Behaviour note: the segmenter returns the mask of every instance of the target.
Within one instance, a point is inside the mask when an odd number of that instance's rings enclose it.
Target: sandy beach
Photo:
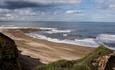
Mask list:
[[[13,29],[7,28],[0,28],[0,31],[11,38],[15,41],[18,48],[20,50],[22,55],[24,55],[28,56],[32,58],[39,59],[40,62],[46,64],[59,60],[63,59],[70,60],[75,60],[80,58],[93,51],[94,49],[95,48],[83,47],[84,46],[71,45],[67,44],[59,43],[50,42],[45,40],[37,39],[27,36],[25,33],[29,32],[38,31],[41,29],[27,28],[13,28],[15,29],[11,28]]]

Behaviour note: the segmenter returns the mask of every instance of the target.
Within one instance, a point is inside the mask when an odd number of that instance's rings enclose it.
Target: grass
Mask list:
[[[47,65],[43,66],[39,66],[34,69],[37,70],[98,70],[97,67],[98,69],[98,65],[95,65],[95,66],[91,63],[94,62],[95,62],[98,57],[102,56],[107,55],[113,52],[113,51],[106,48],[102,46],[99,47],[93,52],[89,54],[83,58],[78,60],[73,61],[61,60]]]

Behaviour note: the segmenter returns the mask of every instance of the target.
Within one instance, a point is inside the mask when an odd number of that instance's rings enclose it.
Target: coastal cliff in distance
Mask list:
[[[1,33],[0,34],[0,70],[21,70],[20,63],[18,57],[18,50],[16,46],[14,41],[8,37]]]

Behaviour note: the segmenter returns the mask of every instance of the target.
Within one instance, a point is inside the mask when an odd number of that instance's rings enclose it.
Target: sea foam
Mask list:
[[[45,32],[51,34],[56,33],[70,33],[72,31],[70,30],[63,30],[53,29],[49,31],[47,31]]]
[[[34,38],[41,39],[53,42],[59,43],[63,43],[77,45],[91,47],[96,47],[100,45],[94,41],[96,40],[90,38],[84,39],[80,39],[70,40],[66,39],[62,40],[54,38],[47,37],[43,35],[36,34],[32,33],[28,33],[30,34],[26,34]]]
[[[53,42],[60,43],[70,44],[83,46],[88,47],[92,47],[96,48],[97,47],[101,44],[106,46],[107,47],[111,49],[115,49],[112,47],[108,47],[108,45],[103,43],[106,43],[104,42],[109,43],[115,43],[115,35],[105,34],[101,34],[99,35],[95,38],[90,38],[80,39],[70,40],[66,39],[62,40],[54,38],[51,38],[44,35],[40,35],[35,33],[28,33],[30,34],[26,34],[34,38],[36,38],[45,40]]]
[[[101,34],[97,36],[96,39],[98,41],[106,43],[115,43],[115,35],[105,34]]]

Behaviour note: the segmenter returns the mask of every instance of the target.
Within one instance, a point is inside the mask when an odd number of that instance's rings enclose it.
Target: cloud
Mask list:
[[[18,8],[31,7],[37,7],[38,5],[38,4],[30,2],[22,1],[8,1],[6,2],[5,3],[5,4],[0,6],[2,8],[14,9]]]
[[[115,9],[115,0],[97,0],[95,1],[96,3],[97,8],[104,9]]]
[[[82,12],[84,11],[78,10],[67,10],[65,13],[66,16],[83,16],[86,15]]]
[[[115,21],[114,18],[115,20],[115,14],[114,16],[115,8],[115,0],[92,0],[94,1],[90,0],[0,0],[0,18],[6,20],[8,19],[17,20],[15,19],[19,20],[23,19],[24,20],[28,19],[31,20],[57,20],[61,21],[59,20],[76,21]],[[91,8],[86,8],[89,7]],[[92,5],[93,4],[95,5]]]
[[[51,7],[59,5],[57,4],[46,4],[38,3],[27,1],[20,1],[16,0],[18,1],[5,1],[5,3],[0,5],[0,8],[15,9],[22,8],[35,7],[42,8],[47,7]]]
[[[81,2],[81,0],[0,0],[0,8],[4,8],[11,9],[21,8],[34,7],[39,7],[37,8],[42,7],[50,7],[53,6],[51,7],[55,6],[60,5],[58,6],[62,5],[73,4],[77,4]]]
[[[35,2],[42,3],[46,3],[44,4],[51,3],[78,3],[82,0],[24,0],[27,1]]]
[[[13,20],[20,19],[18,20],[30,18],[31,17],[39,13],[32,12],[34,11],[33,10],[29,8],[25,8],[27,9],[17,9],[13,10],[9,9],[0,9],[0,20]]]
[[[77,13],[83,13],[79,10],[68,10],[67,9],[66,14]]]
[[[0,4],[5,4],[5,2],[10,1],[24,1],[28,2],[41,3],[45,4],[52,3],[80,3],[82,1],[80,0],[0,0]]]

